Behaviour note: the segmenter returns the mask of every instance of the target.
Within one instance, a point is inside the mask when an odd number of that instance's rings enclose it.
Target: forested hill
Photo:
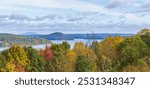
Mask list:
[[[125,34],[117,33],[119,34],[115,33],[99,33],[87,34],[83,33],[85,34],[64,34],[60,32],[56,32],[51,34],[46,35],[34,34],[30,34],[26,35],[26,33],[24,36],[32,37],[37,38],[43,38],[49,40],[67,40],[82,39],[103,39],[107,37],[111,37],[109,36],[113,37],[118,36],[124,37],[128,36],[132,36],[135,34],[127,34],[123,33]]]
[[[35,38],[22,36],[18,35],[8,34],[0,33],[0,47],[6,47],[10,46],[14,44],[25,45],[35,45],[47,43],[49,43],[51,42],[45,39],[37,38]]]

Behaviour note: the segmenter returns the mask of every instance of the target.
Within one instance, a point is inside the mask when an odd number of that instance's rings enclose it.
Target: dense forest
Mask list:
[[[28,46],[33,45],[35,45],[47,43],[51,43],[51,42],[45,39],[39,38],[34,38],[17,35],[9,34],[0,34],[0,47],[8,47],[13,45],[16,44],[23,46],[27,46],[28,44]]]
[[[144,29],[140,31],[140,32],[133,36],[127,37],[119,37],[121,36],[109,37],[105,38],[104,40],[100,42],[94,41],[91,45],[87,45],[80,42],[75,43],[74,47],[71,49],[69,44],[66,42],[61,43],[63,44],[52,44],[50,47],[46,46],[45,49],[41,50],[37,50],[32,48],[33,47],[24,47],[17,45],[12,45],[12,47],[2,52],[0,52],[0,71],[3,72],[149,72],[150,70],[150,30],[148,29]]]

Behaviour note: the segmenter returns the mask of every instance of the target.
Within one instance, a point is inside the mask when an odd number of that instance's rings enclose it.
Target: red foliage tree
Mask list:
[[[25,72],[25,70],[21,65],[17,64],[16,65],[16,71],[19,72]]]
[[[44,50],[40,50],[40,54],[45,60],[46,61],[50,61],[48,60],[52,59],[52,51],[47,45]]]

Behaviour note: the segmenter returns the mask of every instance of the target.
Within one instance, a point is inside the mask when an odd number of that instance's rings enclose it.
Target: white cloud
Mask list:
[[[35,0],[2,0],[2,2],[0,4],[1,6],[0,7],[4,6],[5,7],[14,7],[19,5],[20,6],[30,6],[35,7],[48,8],[52,8],[67,9],[71,9],[79,11],[83,11],[98,12],[103,14],[112,16],[116,17],[121,16],[125,17],[127,19],[141,23],[146,22],[148,21],[145,21],[145,18],[142,18],[138,16],[135,14],[130,13],[126,14],[123,13],[125,12],[120,12],[113,10],[108,9],[102,6],[93,4],[88,2],[77,0],[37,0],[39,1]],[[128,4],[133,3],[134,0],[111,0],[110,3],[111,3],[117,6],[117,5],[122,4],[120,5],[124,4]],[[136,3],[133,4],[137,5]]]
[[[108,24],[109,19],[112,20],[113,22],[122,21],[119,19],[113,21],[114,19],[115,18],[123,17],[124,20],[129,24],[149,24],[150,20],[150,16],[148,15],[142,16],[142,17],[137,14],[129,12],[127,13],[120,8],[121,11],[118,11],[114,9],[105,8],[104,6],[94,4],[89,2],[77,0],[0,0],[0,9],[6,9],[6,11],[14,10],[14,11],[18,9],[24,10],[24,7],[21,6],[23,6],[30,7],[26,9],[31,9],[39,11],[37,8],[44,8],[51,9],[55,8],[60,9],[63,11],[65,9],[73,11],[86,12],[94,12],[94,14],[80,17],[79,15],[74,16],[70,18],[63,17],[62,19],[59,19],[59,16],[51,15],[43,17],[40,17],[36,19],[30,19],[29,17],[17,15],[13,16],[12,15],[13,19],[0,18],[1,25],[1,26],[8,25],[5,27],[9,26],[9,28],[11,28],[10,26],[19,27],[17,28],[22,27],[22,29],[28,28],[27,29],[33,28],[36,29],[43,29],[46,27],[48,28],[59,27],[61,30],[63,27],[67,29],[74,27],[75,30],[76,26],[76,23],[83,23],[80,25],[78,24],[78,29],[81,30],[83,24],[85,24],[85,26],[89,26],[87,25],[91,20],[88,18],[85,17],[91,17],[91,18],[95,16],[96,19],[92,22],[96,22],[95,23],[90,25],[92,30],[92,27],[96,29],[109,27],[109,22]],[[114,7],[115,7],[119,5],[129,5],[134,7],[139,7],[141,4],[134,2],[136,0],[111,0],[112,6],[114,3]],[[106,25],[106,26],[97,26],[91,26],[95,24],[101,25],[99,23],[99,22]],[[104,15],[103,18],[101,16],[97,17],[99,15],[95,15],[95,12]],[[117,28],[117,26],[113,26],[116,24],[112,24],[111,26],[112,26],[111,28],[115,27]],[[145,4],[149,2],[149,0],[147,0],[145,3]],[[86,21],[80,21],[84,19],[85,20],[86,18]],[[120,29],[121,27],[122,26],[118,26]],[[61,15],[62,11],[60,14],[60,18],[61,16]],[[1,20],[4,20],[3,23]],[[36,7],[35,8],[31,8],[34,7]],[[132,26],[134,27],[136,25]],[[35,16],[36,18],[36,13]],[[59,25],[62,24],[64,25]],[[56,27],[55,25],[56,23]]]

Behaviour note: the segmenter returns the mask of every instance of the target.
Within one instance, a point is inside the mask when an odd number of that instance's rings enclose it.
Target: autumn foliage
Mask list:
[[[70,46],[68,42],[64,42],[60,44],[51,44],[51,46],[46,46],[44,49],[40,50],[35,49],[31,47],[22,47],[18,45],[14,45],[8,49],[4,51],[0,52],[0,71],[3,72],[149,72],[150,70],[150,31],[147,29],[143,29],[137,34],[133,36],[127,37],[119,37],[121,36],[109,37],[105,38],[102,42],[94,41],[93,40],[92,44],[85,44],[82,42],[77,42],[75,43],[73,48],[70,48]]]
[[[52,59],[52,51],[47,45],[44,50],[40,50],[40,52],[39,52],[42,57],[43,57],[45,61],[48,61]]]

